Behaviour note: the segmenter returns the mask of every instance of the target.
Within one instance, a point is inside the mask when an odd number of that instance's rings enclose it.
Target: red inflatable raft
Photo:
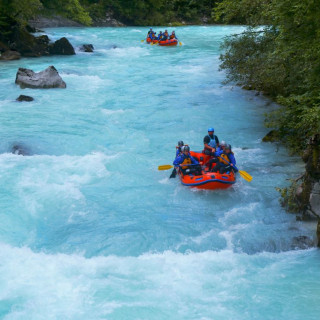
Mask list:
[[[223,174],[211,172],[210,173],[206,167],[199,176],[192,173],[188,174],[183,174],[179,169],[179,176],[182,184],[191,187],[202,189],[214,190],[215,189],[224,189],[228,188],[235,183],[236,180],[233,172]],[[199,162],[203,167],[210,158],[211,157],[200,152],[191,151],[190,153],[192,157],[195,157]]]
[[[169,39],[164,41],[160,41],[157,43],[161,46],[176,46],[178,44],[178,40],[176,39]]]
[[[155,44],[159,42],[158,40],[154,39],[153,40],[149,38],[147,38],[146,41],[149,45],[151,43]]]

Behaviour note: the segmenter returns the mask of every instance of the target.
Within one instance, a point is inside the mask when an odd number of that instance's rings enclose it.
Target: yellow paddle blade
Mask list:
[[[146,40],[141,40],[141,42],[144,42]]]
[[[245,180],[249,182],[253,179],[251,175],[244,171],[240,170],[239,169],[239,173],[241,177],[245,179]]]
[[[158,170],[168,170],[174,167],[171,165],[160,165],[162,166],[158,166]]]
[[[179,45],[182,46],[182,44],[183,43],[179,42]]]

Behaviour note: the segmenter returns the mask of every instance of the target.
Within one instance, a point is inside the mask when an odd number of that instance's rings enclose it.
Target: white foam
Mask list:
[[[114,110],[108,109],[104,109],[100,111],[102,112],[102,113],[106,115],[121,114],[123,114],[129,110],[126,110],[126,111],[122,109]]]

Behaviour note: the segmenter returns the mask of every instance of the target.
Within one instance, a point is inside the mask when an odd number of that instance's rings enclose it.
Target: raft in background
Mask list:
[[[167,39],[169,40],[161,41],[158,42],[159,46],[176,46],[178,44],[178,40],[176,39]]]

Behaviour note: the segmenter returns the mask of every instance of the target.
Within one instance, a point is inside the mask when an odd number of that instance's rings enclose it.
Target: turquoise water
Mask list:
[[[287,186],[288,178],[297,176],[303,169],[303,164],[296,157],[289,157],[285,149],[260,142],[267,130],[263,125],[264,113],[276,107],[264,98],[230,85],[222,85],[225,74],[219,71],[219,46],[224,36],[242,31],[240,27],[218,26],[214,27],[181,27],[175,31],[184,45],[167,48],[142,44],[147,28],[47,29],[49,37],[55,40],[65,35],[76,48],[85,43],[92,43],[96,49],[93,54],[78,52],[76,56],[61,56],[24,59],[0,64],[0,295],[0,318],[7,319],[295,319],[318,319],[320,310],[320,253],[317,249],[299,250],[294,237],[305,236],[315,240],[314,227],[295,221],[295,216],[285,213],[279,204],[276,186]],[[181,185],[178,179],[169,179],[170,171],[158,171],[157,166],[172,163],[177,141],[181,139],[195,150],[201,150],[204,134],[212,125],[221,141],[225,140],[233,146],[239,168],[251,174],[254,180],[249,183],[239,177],[236,184],[228,190],[212,192],[192,190]],[[26,67],[38,72],[53,64],[67,84],[67,89],[33,90],[20,88],[14,84],[17,67]],[[10,152],[14,145],[20,145],[30,155],[24,157]],[[28,103],[14,102],[20,94],[31,95],[36,99]]]

